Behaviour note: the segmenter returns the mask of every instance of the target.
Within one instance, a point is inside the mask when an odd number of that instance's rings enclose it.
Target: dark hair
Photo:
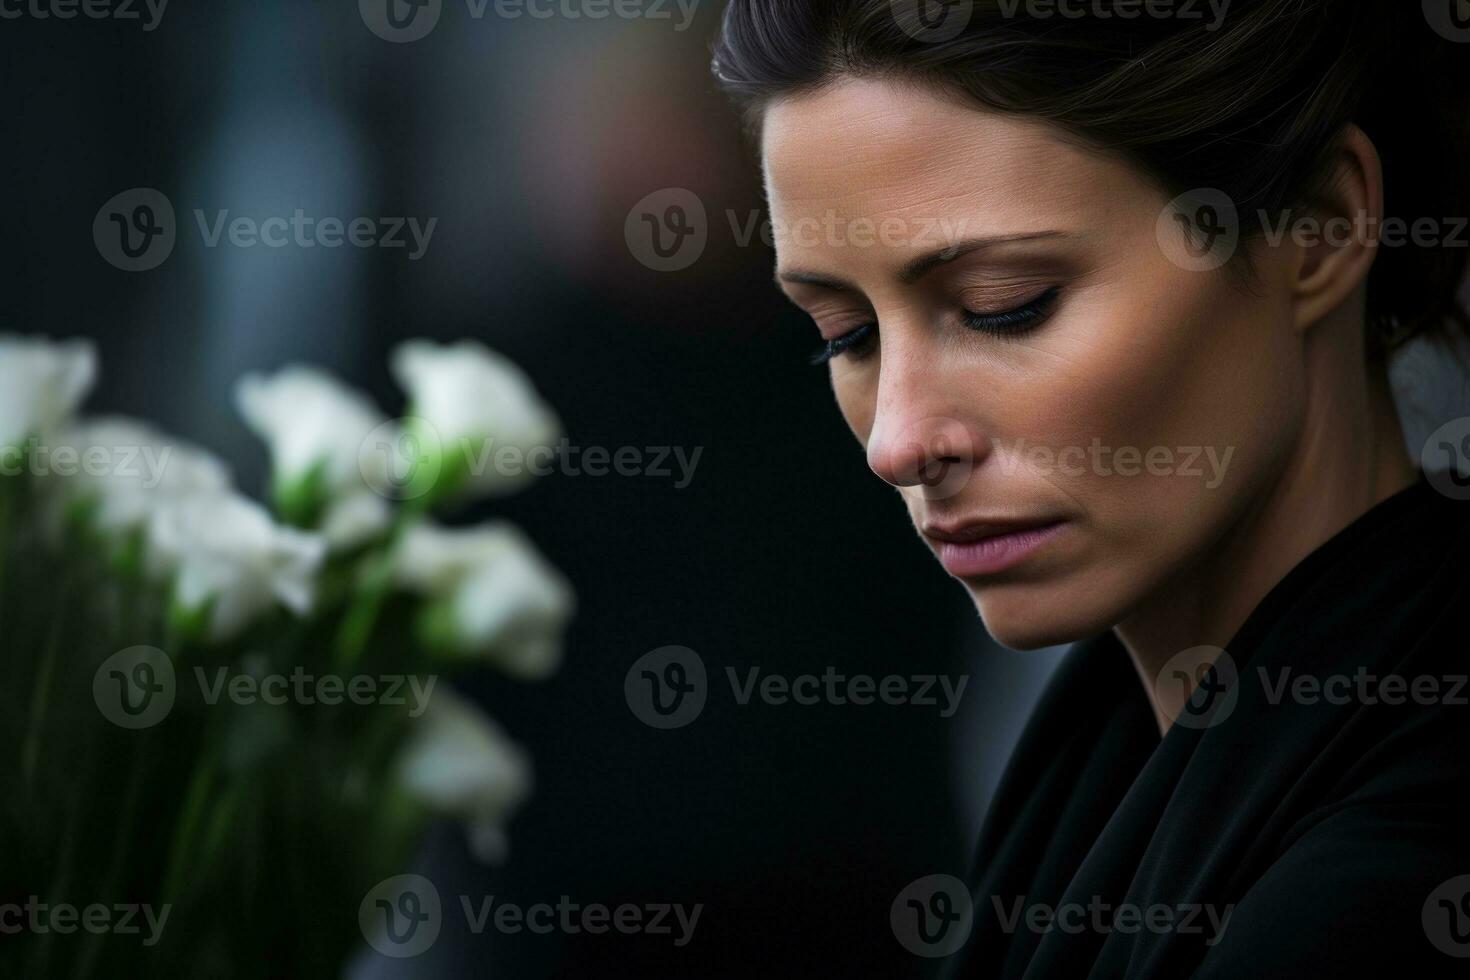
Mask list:
[[[1437,31],[1420,0],[1233,0],[1221,21],[1152,15],[1140,0],[1073,0],[1068,16],[1028,16],[1026,0],[961,0],[949,16],[968,16],[962,30],[938,31],[918,14],[931,0],[729,0],[712,67],[722,87],[742,104],[754,133],[770,101],[822,86],[843,76],[894,77],[931,83],[958,92],[986,108],[1044,119],[1088,145],[1122,154],[1173,196],[1204,186],[1224,191],[1236,205],[1243,242],[1261,232],[1258,216],[1310,204],[1330,176],[1336,141],[1348,123],[1360,125],[1378,149],[1384,168],[1385,219],[1470,219],[1470,44],[1451,41],[1448,25]],[[1448,241],[1455,227],[1444,225],[1437,247],[1410,243],[1380,250],[1368,281],[1369,348],[1377,357],[1415,335],[1470,325],[1458,294],[1470,254],[1470,230],[1460,229],[1458,247]]]

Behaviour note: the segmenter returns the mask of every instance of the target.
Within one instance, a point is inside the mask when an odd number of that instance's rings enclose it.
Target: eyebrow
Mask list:
[[[911,260],[898,273],[898,281],[904,284],[913,284],[935,268],[970,253],[997,245],[1028,241],[1071,237],[1057,230],[1014,235],[974,238],[940,248]],[[795,269],[776,273],[777,282],[812,284],[836,290],[859,291],[853,283],[841,277],[818,271]]]

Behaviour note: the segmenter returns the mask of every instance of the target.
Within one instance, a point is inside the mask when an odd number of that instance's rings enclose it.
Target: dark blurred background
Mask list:
[[[400,339],[478,337],[522,364],[563,419],[573,445],[701,450],[694,478],[556,476],[466,519],[508,514],[576,584],[580,605],[562,673],[536,686],[478,674],[463,684],[535,758],[536,797],[512,822],[510,860],[495,868],[475,863],[455,826],[431,834],[418,863],[445,895],[493,896],[509,903],[703,903],[693,942],[679,949],[666,936],[470,934],[451,915],[433,950],[411,961],[359,957],[359,976],[637,977],[922,976],[928,967],[898,944],[888,924],[890,902],[909,881],[933,873],[965,874],[980,812],[1055,653],[1012,654],[987,642],[968,601],[918,543],[895,493],[873,477],[833,405],[824,372],[805,364],[816,332],[772,287],[770,249],[744,233],[763,212],[756,158],[707,71],[720,2],[640,4],[645,16],[593,18],[598,3],[544,0],[551,17],[503,16],[495,1],[443,0],[418,11],[430,31],[414,41],[386,40],[380,0],[173,0],[158,16],[140,1],[106,18],[37,16],[34,0],[6,0],[0,31],[6,222],[0,276],[0,331],[95,338],[103,376],[87,410],[144,416],[229,458],[242,488],[263,490],[268,461],[231,406],[231,385],[243,372],[301,361],[322,365],[374,394],[390,415],[403,408],[385,361]],[[734,705],[723,671],[819,675],[830,666],[845,674],[970,676],[958,714],[912,705]],[[438,219],[422,257],[405,248],[209,247],[196,218],[289,216],[299,207],[309,216]],[[643,653],[673,643],[699,652],[718,691],[693,725],[664,732],[641,724],[623,700],[623,676]],[[151,271],[124,272],[105,261],[92,237],[93,218],[113,195],[141,186],[162,192],[177,213],[177,243]],[[657,271],[639,259],[638,214],[664,211],[672,188],[695,195],[704,245],[677,270]],[[301,926],[353,910],[300,908]]]

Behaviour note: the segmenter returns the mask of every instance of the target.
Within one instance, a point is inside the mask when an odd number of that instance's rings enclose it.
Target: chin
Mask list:
[[[1110,629],[1118,621],[1110,611],[1099,606],[1097,595],[1081,596],[1055,583],[1000,583],[974,584],[965,583],[990,636],[1006,648],[1023,651],[1063,645],[1089,638]]]

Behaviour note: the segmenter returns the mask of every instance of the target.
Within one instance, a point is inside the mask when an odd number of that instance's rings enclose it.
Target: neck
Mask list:
[[[1385,366],[1365,364],[1355,345],[1318,343],[1308,345],[1308,377],[1342,379],[1307,392],[1306,411],[1293,452],[1238,521],[1224,531],[1218,547],[1146,600],[1114,631],[1131,655],[1163,733],[1183,708],[1191,692],[1176,685],[1155,685],[1154,680],[1169,660],[1182,651],[1198,647],[1223,648],[1266,594],[1301,560],[1379,502],[1413,483],[1416,471],[1406,450]],[[1357,356],[1356,363],[1325,363]],[[1202,653],[1201,668],[1211,660],[1209,653]]]

